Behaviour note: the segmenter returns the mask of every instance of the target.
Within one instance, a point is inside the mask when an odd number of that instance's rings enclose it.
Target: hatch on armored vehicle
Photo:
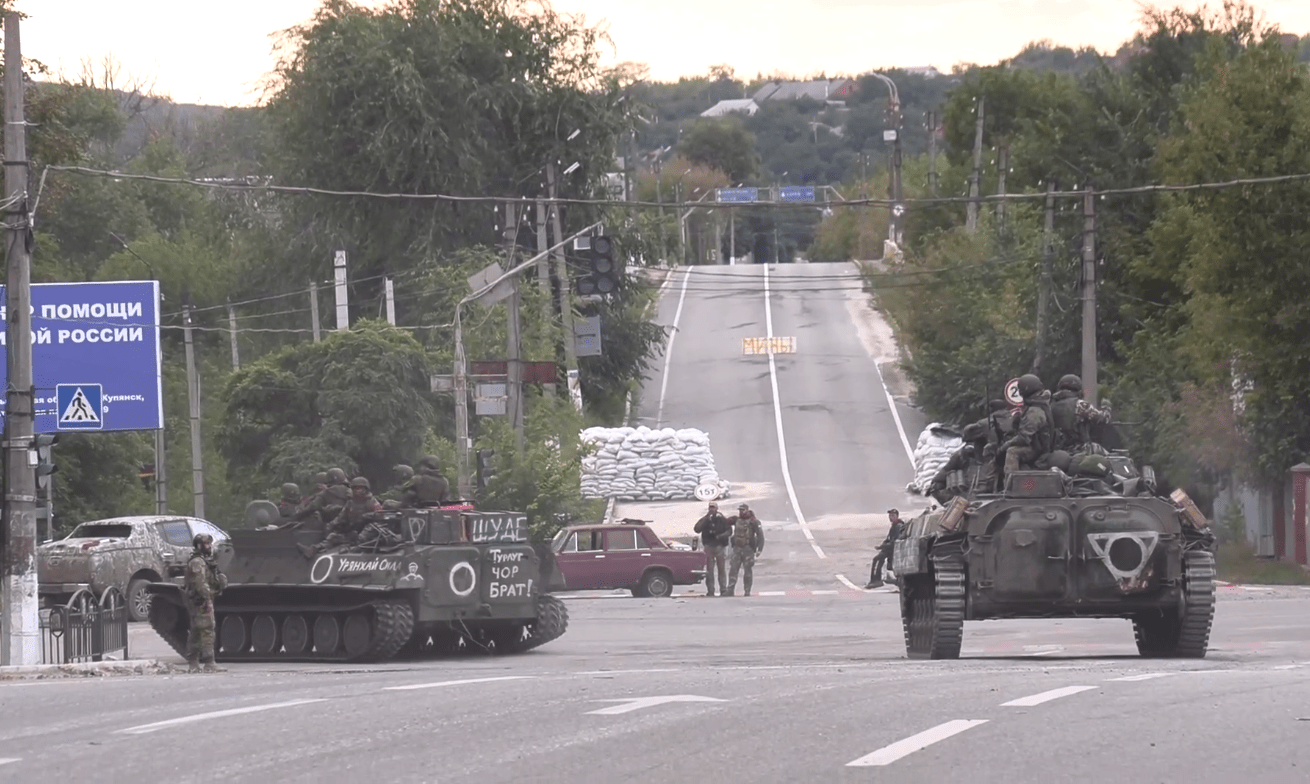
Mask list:
[[[972,497],[960,495],[910,521],[893,554],[893,567],[900,585],[902,617],[907,653],[911,658],[958,658],[965,621],[1006,618],[1111,617],[1131,619],[1140,655],[1154,657],[1204,657],[1214,613],[1214,538],[1204,517],[1182,490],[1165,499],[1154,494],[1154,475],[1145,466],[1139,473],[1130,461],[1113,460],[1113,476],[1092,483],[1054,471],[1018,471],[1009,476],[1003,493]]]
[[[233,531],[231,559],[221,565],[230,582],[214,603],[217,625],[217,660],[310,661],[381,661],[400,654],[448,654],[469,649],[511,654],[526,651],[562,636],[568,624],[567,608],[547,591],[564,588],[549,545],[529,543],[526,517],[513,512],[478,512],[458,507],[396,510],[377,515],[400,543],[376,548],[342,548],[307,559],[296,545],[320,542],[323,532],[283,529]],[[181,590],[175,584],[152,584],[151,625],[184,656],[189,622]]]

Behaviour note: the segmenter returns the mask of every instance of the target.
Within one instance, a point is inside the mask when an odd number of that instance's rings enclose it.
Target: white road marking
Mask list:
[[[756,594],[761,597],[766,596],[785,596],[787,591],[761,591]]]
[[[727,701],[722,699],[692,695],[672,695],[668,696],[594,700],[598,702],[616,702],[620,704],[588,712],[586,715],[616,715],[630,712],[667,703],[686,703],[697,702],[701,703],[722,702]]]
[[[848,763],[847,767],[883,766],[888,765],[908,755],[979,725],[984,724],[988,720],[952,720],[899,741]]]
[[[684,303],[688,282],[692,271],[689,267],[684,275],[677,307],[675,313],[672,328],[669,335],[665,350],[663,375],[657,412],[656,429],[660,428],[662,424],[662,417],[668,385],[670,367],[674,344],[678,331],[678,326]]]
[[[22,758],[0,758],[0,765],[8,764],[13,763],[20,762]]]
[[[247,714],[322,702],[327,699],[304,699],[298,700],[210,712],[161,721],[118,730],[122,734],[144,734],[181,725],[189,724],[214,719]]]
[[[425,689],[468,684],[494,682],[528,679],[534,676],[503,676],[496,677],[456,680],[399,686],[385,687],[381,690],[388,690],[403,691]]]
[[[836,590],[812,590],[811,593],[813,595],[836,595],[840,592]]]
[[[1173,675],[1176,673],[1164,672],[1158,673],[1150,673],[1107,679],[1111,682],[1137,682],[1166,677]]]
[[[865,589],[856,585],[843,574],[837,574],[836,578],[846,586],[854,590],[867,592],[871,589]]]
[[[790,474],[783,426],[775,354],[769,351],[768,359],[781,467],[785,485],[792,508],[803,534],[819,559],[825,559],[826,555],[817,543],[801,510]],[[773,335],[769,280],[769,267],[766,263],[764,267],[764,293],[766,316],[766,336],[771,339]]]
[[[1093,686],[1069,686],[1040,693],[1002,703],[1002,707],[1031,707],[1050,701],[1097,688]]]

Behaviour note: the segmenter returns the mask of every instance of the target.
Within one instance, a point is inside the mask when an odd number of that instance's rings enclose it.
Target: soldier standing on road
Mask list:
[[[294,518],[295,513],[302,501],[299,486],[294,483],[284,483],[281,488],[282,496],[277,505],[281,519],[285,521],[290,520]]]
[[[213,599],[227,587],[227,577],[221,573],[213,559],[211,535],[201,533],[193,537],[193,551],[188,562],[184,590],[190,620],[187,649],[189,672],[201,672],[201,663],[205,664],[203,672],[221,672],[226,671],[215,664],[215,638],[216,624],[213,603]]]
[[[886,575],[886,565],[892,556],[896,539],[900,538],[906,525],[899,516],[899,511],[893,508],[887,512],[890,523],[890,529],[883,542],[879,545],[877,553],[872,563],[869,582],[864,588],[870,589],[882,586]]]
[[[731,533],[731,526],[727,518],[719,512],[718,505],[712,502],[708,506],[707,514],[698,520],[694,527],[694,532],[700,534],[706,557],[706,572],[707,596],[715,597],[715,569],[717,568],[719,590],[726,593],[728,586],[726,574],[726,559],[725,552]]]
[[[300,543],[296,545],[306,557],[312,560],[327,549],[349,543],[354,543],[368,522],[367,516],[383,510],[372,494],[369,481],[364,477],[357,477],[350,481],[350,498],[333,521],[328,526],[328,537],[311,547]]]
[[[732,551],[730,573],[726,596],[734,596],[739,568],[744,572],[743,579],[744,595],[749,597],[753,580],[753,568],[755,560],[762,552],[764,545],[764,536],[761,523],[745,503],[738,506],[738,514],[730,519]]]

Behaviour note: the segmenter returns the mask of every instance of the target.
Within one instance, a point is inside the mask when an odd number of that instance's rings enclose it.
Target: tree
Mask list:
[[[723,172],[733,184],[748,181],[759,172],[759,160],[754,136],[735,118],[699,121],[686,133],[677,152],[693,164],[706,166]]]

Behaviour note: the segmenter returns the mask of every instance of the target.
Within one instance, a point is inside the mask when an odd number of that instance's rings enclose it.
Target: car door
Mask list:
[[[165,578],[182,576],[191,551],[193,535],[186,519],[178,519],[158,521],[155,525],[159,542],[158,556],[162,562]]]
[[[571,590],[590,590],[604,587],[606,561],[603,546],[602,532],[595,529],[579,529],[568,534],[556,554],[557,565],[564,576],[567,588]]]
[[[645,545],[644,537],[640,537],[636,528],[625,527],[612,529],[605,531],[605,565],[604,570],[608,577],[609,587],[618,588],[630,588],[639,582],[647,564],[652,559],[648,546],[644,553],[638,548],[638,544]]]

